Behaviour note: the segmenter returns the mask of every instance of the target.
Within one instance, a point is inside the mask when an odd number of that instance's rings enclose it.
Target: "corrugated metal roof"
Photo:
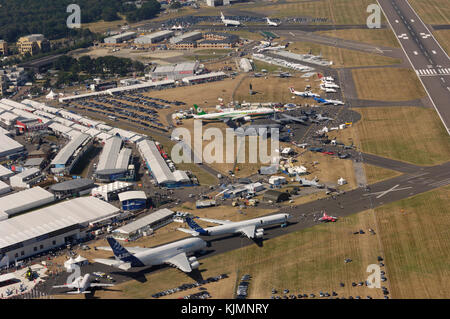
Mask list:
[[[0,155],[2,155],[4,153],[8,153],[17,151],[21,149],[23,149],[23,147],[20,143],[9,137],[3,134],[0,134]]]
[[[90,223],[104,218],[111,217],[119,213],[119,209],[99,199],[91,197],[82,197],[66,201],[6,220],[0,222],[0,248],[6,247],[15,244],[64,228],[74,225]]]
[[[128,167],[128,163],[129,163],[132,151],[131,149],[127,148],[123,148],[120,152],[116,162],[115,168],[118,169],[127,169]]]
[[[116,164],[122,143],[122,138],[114,136],[106,141],[101,154],[99,160],[97,167],[98,171],[106,169],[112,169],[116,167]]]
[[[77,149],[87,140],[91,138],[89,135],[82,133],[73,139],[64,147],[59,152],[52,161],[51,164],[60,164],[65,165]]]
[[[15,210],[21,207],[29,206],[34,203],[39,204],[42,200],[46,200],[50,201],[54,200],[54,195],[51,193],[38,186],[32,188],[17,192],[7,196],[0,197],[0,212],[8,214],[9,211]]]
[[[120,228],[114,231],[116,232],[128,234],[135,232],[140,229],[147,226],[152,224],[160,220],[168,217],[174,214],[174,212],[166,208],[157,211],[139,219]]]
[[[121,202],[124,201],[132,199],[147,199],[147,197],[144,191],[129,191],[125,192],[118,194],[119,199]]]
[[[137,143],[137,146],[145,160],[148,165],[149,165],[153,175],[159,184],[170,183],[176,181],[172,173],[167,164],[156,147],[155,142],[148,140],[144,140]]]

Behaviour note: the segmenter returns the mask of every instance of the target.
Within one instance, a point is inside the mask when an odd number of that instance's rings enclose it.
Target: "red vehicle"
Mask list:
[[[333,155],[336,153],[329,151],[325,151],[322,153],[329,155]]]
[[[327,215],[326,212],[323,212],[323,215],[320,219],[319,217],[319,221],[324,222],[337,222],[335,221],[339,218],[336,217]]]

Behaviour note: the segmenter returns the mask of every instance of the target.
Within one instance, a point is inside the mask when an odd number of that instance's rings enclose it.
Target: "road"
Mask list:
[[[448,133],[450,134],[450,108],[448,104],[450,100],[450,60],[448,55],[435,38],[429,29],[406,0],[377,0],[410,63],[423,85],[432,103],[443,123]]]

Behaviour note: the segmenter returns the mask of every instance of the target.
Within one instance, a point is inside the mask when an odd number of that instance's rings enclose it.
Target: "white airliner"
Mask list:
[[[272,114],[276,111],[271,108],[260,108],[245,110],[235,110],[222,112],[208,113],[198,110],[198,106],[194,105],[195,110],[198,112],[194,115],[194,119],[209,120],[211,121],[220,120],[226,121],[231,120],[236,121],[234,120],[239,120],[250,121],[254,117],[258,117]]]
[[[288,214],[274,214],[276,215],[267,216],[243,221],[235,222],[204,218],[198,218],[201,220],[213,223],[220,224],[220,226],[209,227],[205,229],[201,227],[191,218],[187,217],[186,221],[190,229],[178,228],[177,229],[195,236],[203,235],[204,236],[211,236],[229,234],[240,233],[251,239],[258,238],[258,239],[263,237],[264,231],[262,227],[271,225],[282,224],[286,224],[287,220],[292,217]]]
[[[328,88],[326,87],[322,84],[320,84],[320,89],[326,92],[327,93],[334,93],[338,92],[336,90],[332,88]]]
[[[294,88],[293,87],[289,87],[290,92],[295,95],[305,97],[320,97],[320,95],[313,93],[310,91],[301,92],[299,91],[294,90]]]
[[[337,100],[326,99],[314,97],[314,100],[325,105],[331,105],[329,104],[338,105],[344,105],[345,103],[341,101]]]
[[[189,238],[153,248],[129,247],[125,248],[121,245],[112,237],[106,237],[110,247],[97,247],[97,249],[112,251],[112,250],[117,260],[105,259],[94,259],[96,262],[119,268],[124,270],[128,270],[133,267],[141,267],[165,264],[170,264],[185,272],[189,272],[199,267],[199,263],[194,255],[188,259],[187,254],[204,249],[208,245],[205,241],[199,238]]]
[[[239,26],[242,24],[239,21],[235,20],[226,19],[222,12],[221,13],[221,19],[223,24],[224,22],[225,26]]]
[[[270,20],[267,16],[266,18],[266,21],[267,25],[271,26],[275,26],[275,27],[279,26],[279,24]]]
[[[60,288],[77,289],[74,291],[68,291],[67,294],[87,294],[91,292],[86,289],[90,288],[107,287],[111,287],[115,285],[113,284],[108,284],[94,283],[92,282],[93,278],[94,277],[89,274],[85,274],[87,275],[77,277],[72,283],[64,285],[61,285],[53,286],[53,288]]]
[[[173,25],[171,29],[174,30],[183,30],[184,29],[182,25],[177,25],[179,26]]]
[[[326,81],[322,81],[322,85],[326,88],[339,88],[339,86],[333,82]]]

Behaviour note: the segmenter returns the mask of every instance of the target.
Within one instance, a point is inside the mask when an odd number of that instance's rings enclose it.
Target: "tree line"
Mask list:
[[[87,35],[88,30],[82,29],[69,29],[66,24],[67,19],[71,13],[66,12],[67,6],[73,2],[73,0],[0,0],[0,38],[8,42],[15,42],[20,37],[24,35],[36,33],[42,33],[50,40],[68,37],[82,37]],[[124,0],[77,0],[77,4],[80,6],[81,14],[81,23],[88,23],[102,20],[107,21],[113,21],[121,19],[119,14],[126,17],[127,21],[134,22],[154,18],[159,12],[161,7],[158,1],[154,0],[149,0],[144,3],[141,8],[137,8],[134,3]]]

